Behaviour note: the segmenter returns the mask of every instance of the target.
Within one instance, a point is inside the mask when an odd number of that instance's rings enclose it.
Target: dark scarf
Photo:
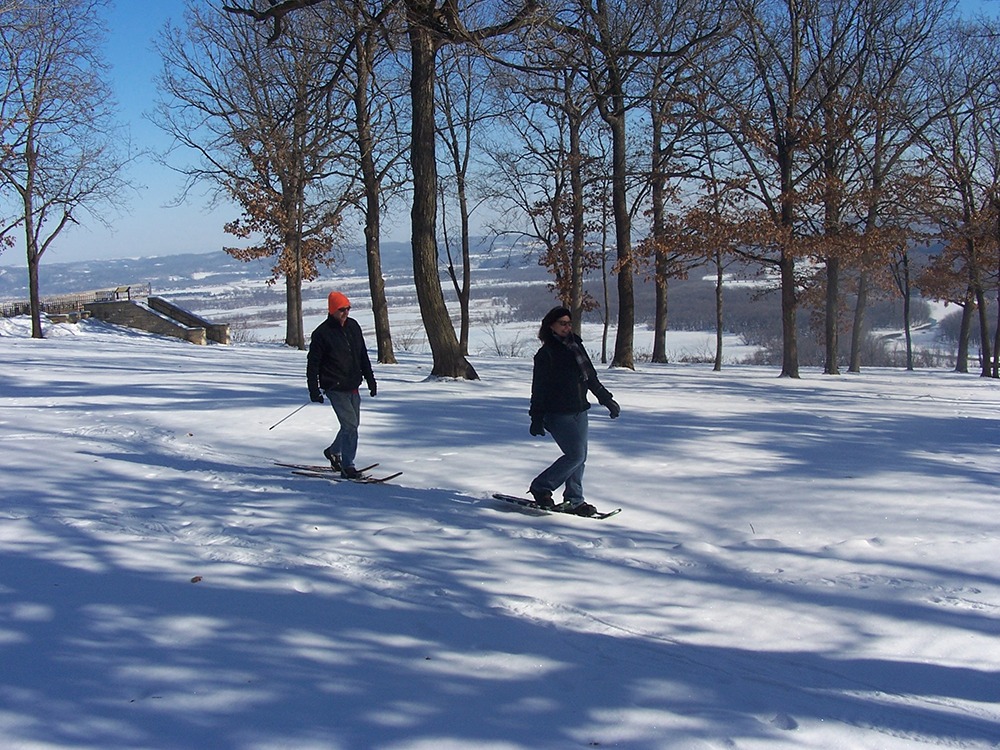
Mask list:
[[[589,377],[589,358],[574,336],[560,337],[553,334],[555,339],[572,352],[581,372],[581,379],[587,381]]]

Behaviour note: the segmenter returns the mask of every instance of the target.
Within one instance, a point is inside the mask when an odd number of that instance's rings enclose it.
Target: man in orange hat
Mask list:
[[[377,385],[360,325],[349,316],[351,305],[344,293],[333,291],[328,296],[329,317],[312,332],[307,359],[307,381],[311,402],[323,403],[325,394],[330,401],[339,422],[340,428],[333,442],[324,452],[332,467],[344,477],[354,479],[361,476],[354,464],[357,450],[361,400],[359,388],[364,379],[371,397],[376,397]]]

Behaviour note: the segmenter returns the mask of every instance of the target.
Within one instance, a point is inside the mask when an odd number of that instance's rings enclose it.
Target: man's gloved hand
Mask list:
[[[619,417],[621,411],[620,407],[615,400],[610,399],[603,405],[608,409],[611,419],[615,419]]]
[[[530,434],[534,436],[544,436],[546,433],[544,425],[544,419],[540,416],[531,418]]]
[[[324,403],[324,398],[321,392],[317,391],[310,391],[310,401],[317,403]]]
[[[372,378],[367,378],[367,384],[371,398],[377,396],[377,383],[373,376]]]

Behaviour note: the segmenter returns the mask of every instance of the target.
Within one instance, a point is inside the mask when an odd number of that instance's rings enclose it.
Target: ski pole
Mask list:
[[[269,426],[269,430],[272,430],[286,420],[293,416],[306,406],[308,406],[311,401],[300,406],[270,427]]]

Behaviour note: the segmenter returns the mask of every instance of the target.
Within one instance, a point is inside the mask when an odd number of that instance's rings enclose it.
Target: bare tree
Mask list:
[[[700,116],[690,128],[700,147],[693,145],[688,148],[692,158],[697,157],[700,162],[694,176],[684,188],[699,196],[693,205],[684,205],[672,221],[667,225],[670,229],[668,236],[673,239],[669,260],[671,266],[700,263],[708,259],[715,268],[715,347],[714,370],[721,371],[723,362],[725,270],[735,259],[734,243],[738,241],[741,226],[739,202],[743,184],[723,177],[733,172],[729,160],[740,158],[728,146],[724,133],[714,126],[709,119]],[[696,112],[704,112],[710,105],[706,97],[709,91],[698,91],[698,81],[691,86],[695,93],[691,103]],[[699,186],[695,192],[690,190],[691,183]]]
[[[924,143],[934,167],[941,197],[933,209],[933,215],[942,228],[946,247],[923,280],[922,287],[938,289],[939,298],[946,298],[940,290],[951,290],[951,296],[956,296],[953,279],[960,278],[966,287],[961,340],[967,340],[972,312],[977,313],[982,351],[982,376],[992,376],[995,369],[988,313],[987,295],[991,287],[996,288],[1000,254],[995,241],[995,204],[1000,168],[996,160],[1000,149],[996,128],[1000,106],[1000,91],[994,75],[998,63],[995,43],[978,25],[956,25],[948,54],[940,56],[935,78],[935,99],[947,105],[947,114],[928,128]],[[955,369],[964,371],[962,351]]]
[[[655,293],[652,363],[668,363],[666,341],[669,307],[669,281],[674,278],[685,278],[690,268],[705,260],[705,251],[692,251],[689,244],[679,238],[685,232],[671,219],[679,213],[668,206],[682,206],[679,196],[681,183],[690,184],[711,165],[706,165],[704,155],[706,146],[704,120],[697,117],[697,110],[687,102],[690,82],[681,73],[682,67],[655,57],[651,62],[651,80],[648,101],[651,133],[650,152],[651,160],[648,179],[650,184],[650,229],[648,237],[637,245],[637,254],[640,259],[652,258]]]
[[[782,333],[782,377],[799,377],[797,316],[802,277],[796,262],[814,251],[815,243],[803,221],[812,208],[803,194],[808,182],[819,167],[818,145],[822,131],[822,114],[831,93],[840,90],[835,86],[822,90],[822,75],[842,48],[837,39],[819,34],[827,9],[823,0],[735,0],[738,23],[730,39],[732,46],[729,57],[712,77],[715,82],[713,96],[720,109],[703,113],[727,133],[734,149],[742,155],[741,173],[735,172],[728,179],[745,183],[744,193],[747,200],[738,251],[747,259],[777,273],[781,305]]]
[[[581,60],[581,71],[587,80],[598,111],[611,133],[612,154],[611,163],[612,200],[615,224],[616,271],[618,275],[618,327],[611,367],[634,367],[633,343],[635,334],[634,265],[632,242],[632,217],[628,197],[627,114],[642,100],[630,96],[629,83],[647,57],[683,57],[694,44],[706,36],[696,21],[702,16],[692,13],[696,2],[681,2],[670,8],[655,3],[617,4],[598,1],[569,3],[568,12],[570,20],[553,24],[566,38],[569,49],[577,50]],[[676,47],[670,45],[678,40],[668,30],[673,23],[688,26],[690,36]]]
[[[867,65],[881,52],[874,43],[875,30],[882,26],[885,10],[893,4],[885,1],[841,3],[835,1],[821,7],[819,12],[807,19],[811,32],[807,37],[814,46],[812,54],[819,62],[812,95],[819,101],[817,115],[818,142],[815,146],[817,166],[812,200],[818,203],[815,227],[809,232],[821,238],[821,248],[818,254],[823,264],[825,300],[824,312],[825,374],[839,374],[840,289],[842,268],[858,248],[849,227],[846,200],[853,165],[852,134],[856,127],[857,108],[855,103],[861,95],[861,82]]]
[[[552,24],[565,36],[568,47],[578,49],[582,59],[581,71],[587,79],[599,113],[609,130],[612,147],[612,202],[614,215],[618,306],[616,343],[611,366],[634,368],[634,262],[632,243],[632,207],[629,200],[628,115],[634,108],[641,105],[648,92],[636,93],[634,80],[649,59],[674,60],[683,65],[688,55],[718,32],[716,20],[718,4],[692,0],[670,3],[615,4],[600,0],[579,0],[568,4],[569,21]]]
[[[584,312],[594,309],[600,302],[585,290],[586,273],[600,266],[591,236],[595,207],[595,186],[606,179],[605,134],[595,126],[595,104],[572,56],[552,44],[540,44],[527,65],[507,72],[499,68],[492,77],[498,96],[507,102],[504,127],[489,151],[496,169],[491,179],[495,208],[506,217],[512,209],[526,219],[527,227],[518,229],[540,248],[538,260],[553,274],[552,286],[559,300],[573,312],[574,331],[579,334]]]
[[[448,273],[459,302],[460,314],[459,342],[463,354],[468,355],[470,324],[471,270],[471,236],[470,223],[473,206],[469,182],[475,137],[495,115],[490,111],[485,84],[486,72],[480,57],[464,47],[452,46],[440,55],[441,70],[438,77],[440,126],[439,135],[446,153],[447,179],[440,179],[440,193],[442,198],[441,223]],[[446,206],[446,196],[454,194],[458,216],[458,232],[459,258],[457,263],[453,252]],[[446,182],[453,182],[453,191],[445,190]]]
[[[160,80],[161,98],[156,121],[167,133],[200,156],[200,163],[183,168],[189,187],[198,182],[212,184],[216,191],[238,201],[244,216],[225,227],[234,235],[255,240],[251,247],[227,250],[240,259],[274,258],[273,279],[284,277],[286,293],[286,345],[305,348],[301,291],[303,281],[318,277],[318,265],[328,262],[342,216],[358,191],[355,161],[345,153],[350,143],[344,131],[350,126],[346,99],[319,84],[331,77],[338,51],[350,42],[315,33],[320,27],[311,16],[296,19],[279,42],[268,45],[256,25],[240,17],[189,4],[185,29],[167,27],[158,44],[165,63]]]
[[[354,40],[354,55],[346,60],[343,83],[335,80],[328,83],[345,88],[353,101],[355,124],[354,137],[363,190],[358,202],[364,221],[365,250],[376,339],[378,362],[392,365],[395,361],[381,261],[381,235],[383,207],[387,199],[395,194],[404,182],[403,168],[405,147],[400,126],[405,110],[396,103],[406,99],[394,85],[399,78],[391,49],[382,43],[388,32],[384,25],[392,22],[392,16],[384,17],[385,9],[375,5],[348,2],[336,4],[342,14],[337,20],[347,19],[346,27],[356,29]],[[328,33],[337,35],[332,28]]]
[[[593,309],[595,300],[583,288],[584,270],[606,260],[602,197],[601,180],[609,180],[615,238],[613,272],[617,275],[618,297],[616,354],[613,366],[632,367],[634,326],[632,223],[644,195],[648,194],[648,173],[629,152],[628,116],[649,99],[643,75],[649,60],[656,60],[662,79],[675,79],[687,53],[712,33],[703,29],[707,6],[694,1],[667,5],[570,1],[553,8],[541,30],[535,28],[504,61],[515,70],[508,93],[526,104],[511,107],[519,140],[523,141],[524,153],[516,147],[494,152],[509,178],[503,185],[513,193],[532,225],[531,233],[545,248],[541,261],[553,272],[555,288],[561,300],[574,311],[574,321],[577,326],[585,309]],[[592,144],[606,140],[610,145],[607,169]],[[599,158],[605,173],[597,175],[594,165]],[[603,134],[594,124],[603,123]],[[606,324],[613,317],[605,311]]]
[[[899,252],[913,236],[922,195],[926,193],[926,173],[916,145],[926,131],[948,109],[934,103],[929,95],[929,84],[935,76],[927,64],[948,34],[943,27],[950,5],[948,0],[893,3],[889,18],[875,30],[877,54],[873,55],[860,81],[857,105],[859,111],[852,138],[857,159],[853,193],[859,225],[857,231],[861,245],[856,267],[856,300],[852,318],[849,372],[860,372],[866,310],[870,294],[888,286],[887,274],[895,278],[897,287],[910,274],[893,261],[903,259]],[[904,317],[904,326],[909,330],[909,319]]]
[[[134,157],[114,120],[114,103],[104,79],[105,65],[98,52],[105,36],[100,20],[105,0],[64,0],[58,3],[25,1],[8,5],[0,14],[0,63],[4,72],[0,94],[0,127],[4,152],[0,161],[0,197],[8,207],[9,220],[0,227],[0,239],[21,228],[25,243],[33,337],[42,338],[39,268],[43,255],[67,227],[80,222],[83,214],[107,224],[99,209],[118,205],[129,185],[123,169]]]
[[[535,0],[527,0],[525,5],[512,8],[498,7],[496,22],[468,28],[463,17],[463,9],[447,0],[387,0],[384,9],[396,9],[404,15],[410,52],[411,145],[410,161],[413,177],[413,200],[411,210],[411,227],[414,279],[423,322],[433,356],[432,376],[478,379],[478,374],[463,354],[446,306],[438,272],[437,221],[437,200],[436,125],[435,120],[437,55],[442,46],[449,44],[481,44],[491,39],[505,35],[525,24],[535,11]],[[279,37],[287,16],[295,11],[317,5],[328,0],[278,0],[262,10],[244,6],[225,6],[231,12],[274,22],[272,39]]]
[[[445,305],[437,269],[437,245],[435,237],[437,218],[437,167],[435,153],[435,82],[437,54],[442,45],[456,43],[479,43],[511,32],[525,23],[534,11],[534,0],[506,14],[495,24],[473,29],[466,28],[456,5],[446,0],[439,5],[435,0],[405,0],[411,56],[411,102],[413,119],[411,133],[411,166],[413,173],[413,203],[411,213],[414,273],[422,317],[434,358],[432,375],[475,379],[479,376],[462,353]]]

